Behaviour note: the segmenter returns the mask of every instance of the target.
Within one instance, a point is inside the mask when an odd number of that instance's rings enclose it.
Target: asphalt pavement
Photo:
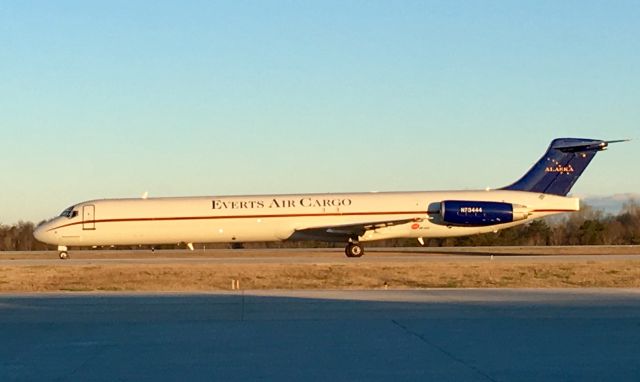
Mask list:
[[[0,381],[113,381],[117,380],[160,381],[182,380],[195,381],[275,380],[350,381],[640,381],[640,291],[635,289],[469,289],[436,289],[399,291],[281,291],[193,294],[0,294]]]

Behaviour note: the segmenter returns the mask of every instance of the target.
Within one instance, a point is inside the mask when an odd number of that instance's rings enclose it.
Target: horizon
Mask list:
[[[0,79],[2,83],[0,124],[5,137],[0,143],[0,169],[4,175],[0,224],[44,220],[83,200],[142,196],[241,195],[498,188],[519,179],[543,153],[553,138],[637,139],[640,116],[640,44],[635,37],[640,35],[640,3],[543,2],[498,3],[456,2],[348,3],[333,1],[302,3],[112,2],[101,4],[67,1],[48,3],[26,1],[0,5]],[[600,152],[572,190],[572,194],[604,196],[640,192],[640,177],[635,175],[640,156],[633,140]]]

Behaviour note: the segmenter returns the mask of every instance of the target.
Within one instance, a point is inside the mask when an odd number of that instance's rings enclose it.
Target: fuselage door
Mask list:
[[[83,208],[83,230],[95,230],[95,206],[93,205],[84,205]]]

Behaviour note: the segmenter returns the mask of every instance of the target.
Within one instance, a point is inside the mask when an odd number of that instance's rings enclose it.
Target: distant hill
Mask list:
[[[624,203],[634,199],[638,203],[640,203],[640,193],[622,193],[608,196],[586,196],[580,197],[584,202],[595,209],[598,209],[610,214],[618,214],[623,206]]]

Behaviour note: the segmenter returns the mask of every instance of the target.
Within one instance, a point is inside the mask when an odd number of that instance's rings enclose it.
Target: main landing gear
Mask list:
[[[66,246],[58,246],[59,256],[60,259],[64,260],[69,258],[69,256],[67,250],[68,250]]]
[[[357,242],[349,242],[346,247],[345,249],[345,253],[347,257],[360,257],[364,254],[364,250],[362,246]]]

